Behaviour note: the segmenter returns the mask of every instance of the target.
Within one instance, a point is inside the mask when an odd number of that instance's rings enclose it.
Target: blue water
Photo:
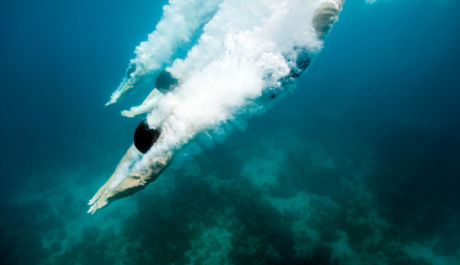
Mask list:
[[[460,48],[460,3],[452,0],[425,0],[378,1],[372,5],[359,0],[349,0],[326,42],[324,49],[306,73],[298,80],[296,90],[288,94],[262,115],[251,118],[244,130],[236,130],[209,148],[168,171],[143,191],[113,204],[94,215],[87,215],[87,201],[108,177],[132,141],[132,134],[140,119],[121,118],[120,111],[140,101],[149,91],[137,91],[119,105],[104,109],[104,104],[121,79],[134,49],[154,28],[161,17],[164,1],[24,1],[0,2],[0,76],[2,81],[0,103],[0,264],[434,264],[460,264]]]

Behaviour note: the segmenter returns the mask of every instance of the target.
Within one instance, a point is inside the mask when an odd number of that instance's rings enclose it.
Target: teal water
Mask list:
[[[119,115],[120,111],[141,101],[149,91],[141,87],[120,104],[109,108],[103,106],[123,75],[133,50],[153,29],[161,17],[164,1],[108,1],[68,3],[56,1],[0,3],[1,62],[0,161],[0,264],[434,264],[460,264],[460,194],[460,94],[458,90],[460,65],[458,4],[454,1],[378,1],[372,5],[358,0],[347,2],[322,51],[306,73],[298,80],[296,90],[287,94],[264,113],[251,118],[242,126],[190,158],[178,160],[154,182],[138,193],[114,203],[94,215],[87,215],[87,201],[107,179],[132,141],[132,135],[140,119],[127,119]]]

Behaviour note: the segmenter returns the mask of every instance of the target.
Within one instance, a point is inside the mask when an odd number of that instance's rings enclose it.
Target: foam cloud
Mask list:
[[[147,41],[140,44],[136,49],[136,57],[130,63],[136,67],[122,83],[123,88],[115,90],[115,95],[135,86],[143,76],[164,66],[174,55],[174,51],[184,42],[189,41],[194,32],[203,24],[202,32],[197,42],[188,52],[184,59],[177,59],[165,70],[176,82],[165,89],[154,88],[143,104],[122,113],[130,117],[146,113],[148,127],[161,130],[161,136],[146,154],[142,154],[132,145],[109,180],[90,201],[91,213],[105,206],[112,200],[134,193],[156,178],[165,169],[176,152],[199,134],[215,130],[236,120],[261,110],[275,97],[283,93],[308,66],[322,48],[325,36],[336,21],[344,0],[257,0],[187,1],[171,0],[169,5],[164,8],[165,15]],[[117,96],[112,96],[110,103],[116,102]]]
[[[124,93],[133,88],[147,75],[165,66],[171,59],[181,46],[186,45],[202,26],[209,21],[217,10],[221,0],[171,0],[169,4],[163,7],[163,15],[155,30],[148,35],[148,39],[137,46],[135,50],[136,57],[131,60],[128,68],[126,77],[124,78],[117,89],[112,95],[107,105],[115,103],[122,97]]]

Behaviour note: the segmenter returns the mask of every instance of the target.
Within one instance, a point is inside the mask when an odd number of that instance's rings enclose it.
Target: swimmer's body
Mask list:
[[[168,166],[173,158],[176,147],[168,137],[172,134],[175,122],[174,109],[171,113],[165,120],[163,120],[157,128],[153,128],[146,122],[139,127],[144,126],[142,130],[146,133],[146,138],[155,140],[148,143],[136,143],[136,136],[135,143],[128,150],[125,154],[112,175],[109,179],[97,192],[89,202],[90,208],[87,212],[92,214],[115,200],[132,194],[144,188],[151,182],[155,180]],[[318,39],[324,39],[332,26],[336,22],[338,14],[341,11],[344,0],[319,0],[321,2],[314,14],[312,23]],[[150,112],[162,98],[165,95],[157,89],[154,89],[142,104],[122,113],[124,116],[131,117]],[[306,70],[310,64],[311,60],[305,53],[300,52],[295,61],[296,66],[287,77],[293,80],[300,76],[300,74]],[[174,87],[180,79],[173,76],[167,71],[162,77],[175,82],[167,89],[174,89]],[[128,76],[143,70],[129,67]],[[268,98],[275,98],[277,94],[271,94]],[[128,78],[128,84],[134,84],[138,80],[130,82]],[[149,135],[150,132],[155,135]]]

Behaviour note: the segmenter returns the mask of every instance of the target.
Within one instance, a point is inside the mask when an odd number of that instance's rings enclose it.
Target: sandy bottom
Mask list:
[[[178,169],[173,167],[142,192],[114,203],[94,216],[86,214],[87,200],[107,177],[101,169],[96,170],[88,164],[66,171],[44,184],[51,171],[34,176],[26,187],[4,205],[0,223],[2,243],[0,260],[2,264],[210,264],[375,264],[382,265],[405,264],[426,264],[441,265],[460,264],[459,240],[456,236],[458,220],[448,205],[442,206],[423,196],[405,201],[400,198],[418,195],[413,191],[424,187],[412,175],[400,168],[391,168],[386,161],[377,155],[377,151],[366,145],[352,132],[341,131],[340,136],[332,136],[319,129],[313,132],[292,129],[267,132],[248,131],[236,133],[227,141],[201,153]],[[114,156],[105,159],[116,162],[119,158]]]

